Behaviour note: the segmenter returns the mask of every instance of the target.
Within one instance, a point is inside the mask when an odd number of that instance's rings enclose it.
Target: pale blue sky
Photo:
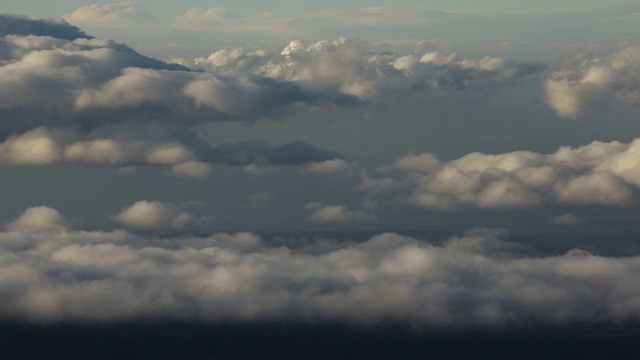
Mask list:
[[[414,8],[422,10],[444,10],[461,11],[477,13],[517,13],[578,11],[617,6],[640,4],[639,0],[564,0],[560,1],[548,0],[531,1],[523,0],[486,0],[482,1],[470,0],[405,0],[401,2],[390,0],[351,1],[335,0],[318,1],[306,0],[241,1],[223,0],[214,1],[206,0],[187,0],[178,2],[163,0],[138,0],[138,4],[150,9],[159,17],[168,17],[196,7],[206,8],[213,7],[221,7],[240,15],[260,13],[270,11],[282,16],[289,16],[322,11],[344,11],[377,6],[400,8]],[[101,5],[120,2],[116,1],[73,0],[62,1],[30,0],[14,1],[10,0],[3,0],[2,11],[8,13],[21,14],[37,17],[60,17],[70,13],[80,7],[97,3]]]

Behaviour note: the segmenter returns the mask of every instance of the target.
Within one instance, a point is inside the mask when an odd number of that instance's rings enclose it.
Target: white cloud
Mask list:
[[[419,206],[441,210],[453,210],[472,207],[500,209],[537,207],[545,205],[564,204],[578,206],[630,206],[637,203],[640,190],[640,161],[637,155],[640,150],[640,139],[627,144],[615,141],[608,143],[597,141],[582,147],[562,147],[553,154],[540,154],[532,152],[518,151],[494,155],[479,153],[472,153],[448,162],[441,162],[432,154],[413,154],[402,157],[391,166],[381,168],[384,172],[396,171],[405,178],[375,178],[363,173],[359,189],[375,193],[383,193],[403,187],[414,189],[409,201]]]
[[[46,206],[40,206],[27,209],[22,215],[10,223],[6,226],[7,230],[22,233],[36,233],[67,230],[67,225],[65,219],[57,210]]]
[[[481,230],[433,244],[393,233],[380,234],[358,243],[341,239],[321,240],[282,239],[275,245],[249,233],[219,234],[203,237],[154,238],[121,231],[106,232],[53,230],[49,232],[25,234],[0,231],[0,247],[4,255],[0,264],[0,292],[7,295],[0,298],[0,319],[23,319],[40,323],[79,321],[122,321],[138,319],[253,322],[271,320],[333,321],[374,325],[382,321],[406,322],[416,327],[460,328],[505,326],[511,328],[526,324],[563,326],[578,323],[618,323],[634,320],[640,310],[636,300],[640,290],[629,286],[640,274],[640,257],[599,257],[579,249],[542,256],[532,255],[527,247],[504,240],[505,231]]]
[[[309,171],[317,173],[331,173],[347,171],[356,167],[357,165],[354,163],[346,161],[342,159],[332,159],[324,161],[313,163],[308,166]]]
[[[181,229],[192,221],[191,215],[170,204],[167,204],[155,201],[139,201],[129,206],[124,208],[115,218],[119,223],[128,227],[143,229],[162,229],[170,228]]]
[[[208,58],[201,57],[194,60],[193,66],[211,70],[241,71],[282,80],[297,81],[327,87],[345,94],[355,95],[362,100],[383,102],[402,97],[411,92],[421,91],[452,91],[480,89],[505,84],[540,71],[544,68],[541,64],[509,62],[501,58],[488,56],[477,60],[470,59],[457,60],[457,54],[445,55],[435,52],[427,52],[419,59],[412,54],[376,51],[375,45],[362,40],[340,38],[333,41],[324,40],[313,42],[298,40],[291,41],[279,54],[272,54],[265,51],[257,51],[245,52],[239,48],[222,49],[212,53]]]
[[[130,120],[162,122],[170,120],[186,128],[200,122],[222,120],[250,120],[266,118],[289,107],[304,104],[333,103],[341,105],[351,105],[357,102],[353,97],[311,86],[263,77],[252,73],[194,72],[181,65],[166,63],[140,54],[125,45],[106,40],[81,38],[69,39],[54,38],[55,32],[50,36],[33,36],[7,35],[0,38],[3,60],[0,64],[0,115],[7,120],[0,123],[0,134],[30,130],[39,126],[54,127],[69,127],[82,122],[82,129],[96,127],[113,121],[126,122]],[[15,118],[28,119],[27,121],[8,121]],[[66,25],[69,29],[77,32],[76,28]]]
[[[174,165],[171,169],[171,172],[177,175],[194,177],[195,178],[202,178],[206,177],[210,174],[211,170],[211,165],[207,163],[191,160],[185,162]]]
[[[154,20],[154,16],[149,12],[141,8],[137,2],[132,1],[121,2],[101,5],[95,4],[84,6],[74,11],[64,18],[68,21],[79,26],[98,27],[127,28],[139,27],[141,22]]]
[[[634,46],[626,48],[603,59],[597,58],[590,59],[583,55],[578,55],[565,61],[562,68],[552,73],[546,83],[546,95],[548,104],[560,116],[570,118],[577,118],[593,107],[601,106],[617,100],[630,104],[640,104],[640,92],[638,88],[640,80],[637,69],[640,65],[640,47]]]
[[[309,220],[313,222],[338,222],[361,221],[370,221],[376,219],[374,215],[361,211],[355,211],[349,210],[345,205],[323,205],[317,202],[307,204],[304,208],[304,210],[309,211]]]

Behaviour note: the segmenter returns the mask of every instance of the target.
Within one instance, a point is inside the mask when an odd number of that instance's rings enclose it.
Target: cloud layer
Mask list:
[[[4,142],[0,142],[0,163],[15,165],[46,165],[56,163],[71,163],[114,166],[149,165],[171,167],[171,172],[177,175],[205,178],[211,171],[211,164],[224,164],[234,166],[258,165],[263,166],[295,166],[309,164],[316,165],[323,169],[341,164],[344,155],[336,152],[322,149],[300,141],[273,146],[267,140],[255,140],[212,146],[191,131],[168,132],[155,128],[129,128],[117,126],[96,129],[87,135],[72,128],[63,129],[39,127],[21,134],[9,136]],[[151,132],[143,133],[146,129]]]
[[[207,57],[197,58],[191,66],[218,71],[240,71],[281,80],[309,83],[330,88],[341,93],[353,95],[364,101],[381,101],[400,98],[416,92],[438,93],[447,91],[474,90],[482,90],[489,87],[509,84],[517,79],[536,74],[546,68],[541,63],[511,62],[502,58],[489,56],[476,60],[459,60],[457,54],[445,54],[435,51],[416,54],[376,52],[371,44],[364,41],[341,38],[334,41],[320,41],[312,42],[297,40],[292,41],[278,54],[271,54],[262,50],[246,52],[239,48],[229,48],[218,50]]]
[[[136,319],[226,321],[292,320],[310,322],[333,321],[372,325],[386,321],[397,321],[421,327],[560,325],[587,323],[638,321],[640,289],[628,286],[640,275],[640,257],[619,258],[598,256],[579,249],[552,256],[535,255],[523,245],[506,241],[504,231],[477,230],[460,237],[453,237],[438,245],[391,233],[377,235],[358,243],[336,239],[325,240],[283,239],[270,243],[251,233],[219,234],[203,237],[157,238],[137,235],[124,231],[94,232],[69,230],[63,226],[41,227],[37,233],[18,225],[27,223],[62,224],[55,210],[42,207],[29,209],[0,235],[0,245],[3,255],[0,259],[0,317],[41,322],[80,321],[119,321]],[[124,211],[120,217],[134,219],[138,208],[165,209],[162,205],[140,201]]]
[[[21,121],[3,121],[0,128],[3,133],[16,130],[23,131],[39,126],[69,126],[82,123],[84,129],[110,122],[122,122],[126,120],[163,120],[184,127],[201,122],[221,120],[253,120],[266,117],[288,106],[301,103],[317,104],[322,103],[354,104],[356,100],[349,96],[305,87],[300,84],[243,73],[228,73],[194,72],[181,65],[167,63],[141,55],[127,46],[110,41],[77,36],[56,37],[60,31],[26,31],[37,35],[24,35],[14,29],[13,23],[24,23],[27,28],[36,24],[52,27],[51,22],[31,20],[2,15],[0,23],[4,24],[0,47],[0,112],[4,119],[26,119]],[[54,24],[69,33],[79,32],[76,28],[62,22]]]
[[[554,154],[542,154],[525,151],[518,151],[495,155],[482,153],[472,153],[448,162],[441,162],[432,154],[411,154],[398,159],[393,165],[381,170],[400,173],[401,178],[373,178],[364,174],[359,189],[373,193],[389,192],[403,187],[411,189],[412,193],[409,199],[412,203],[423,207],[441,210],[453,210],[472,207],[491,209],[507,209],[528,208],[555,204],[579,206],[632,206],[637,204],[640,185],[640,162],[637,155],[640,150],[640,140],[636,139],[630,143],[596,141],[581,147],[562,147]]]

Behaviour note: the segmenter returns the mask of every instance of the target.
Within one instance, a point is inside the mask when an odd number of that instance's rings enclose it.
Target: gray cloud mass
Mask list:
[[[563,254],[543,256],[533,254],[525,245],[506,241],[504,231],[482,229],[449,239],[439,245],[392,233],[379,234],[359,243],[335,239],[308,241],[287,239],[271,245],[252,233],[218,234],[204,237],[154,238],[118,230],[102,232],[69,230],[54,210],[42,207],[27,210],[14,224],[28,221],[41,223],[40,232],[24,232],[22,227],[13,225],[0,234],[0,247],[4,255],[0,259],[0,318],[19,318],[39,323],[67,321],[117,321],[137,319],[236,321],[291,320],[310,322],[331,320],[348,323],[372,325],[389,320],[405,322],[421,327],[520,326],[527,324],[565,325],[596,322],[614,322],[638,320],[640,290],[630,286],[640,274],[640,257],[600,257],[578,248]],[[163,205],[140,201],[122,212],[124,218],[139,205],[158,207]]]

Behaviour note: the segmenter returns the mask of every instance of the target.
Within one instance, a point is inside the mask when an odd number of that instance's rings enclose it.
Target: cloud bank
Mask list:
[[[61,224],[54,210],[42,207],[29,209],[0,235],[0,245],[3,255],[0,259],[0,319],[23,319],[43,324],[67,321],[111,322],[137,319],[223,321],[295,321],[312,322],[335,321],[353,324],[375,325],[387,321],[397,321],[421,327],[486,327],[612,323],[638,320],[640,290],[629,286],[640,274],[640,257],[603,257],[576,248],[564,254],[542,256],[533,254],[526,246],[504,240],[506,232],[497,230],[477,230],[435,245],[413,238],[391,233],[380,234],[358,243],[336,239],[326,240],[282,239],[270,243],[251,233],[219,234],[203,237],[158,238],[138,235],[119,230],[104,232],[70,230],[64,227],[41,228],[39,232],[26,231],[20,223]],[[120,215],[138,224],[150,224],[148,216],[142,219],[136,215],[138,208],[165,209],[163,205],[139,201]]]
[[[324,167],[340,165],[344,156],[337,152],[327,150],[299,141],[273,146],[266,140],[255,140],[212,146],[192,132],[184,131],[176,133],[150,128],[123,128],[118,126],[114,128],[99,128],[87,135],[72,128],[64,129],[39,127],[21,134],[9,136],[4,142],[0,142],[0,163],[15,165],[45,165],[57,163],[70,163],[112,166],[148,165],[170,167],[173,174],[199,178],[206,177],[211,172],[212,164],[223,164],[233,166],[257,165],[262,166],[296,166],[308,164]],[[148,133],[141,134],[145,130],[152,130]]]
[[[3,121],[0,127],[1,132],[22,131],[39,126],[69,126],[79,124],[85,129],[109,122],[120,122],[133,119],[158,121],[163,120],[185,127],[201,122],[221,120],[253,120],[266,117],[288,106],[302,103],[317,104],[326,102],[347,105],[357,102],[352,97],[311,88],[289,81],[282,81],[246,73],[230,73],[194,72],[181,65],[171,64],[141,55],[125,45],[108,40],[92,39],[82,35],[55,37],[60,31],[41,32],[25,31],[39,35],[24,35],[12,24],[23,22],[27,28],[39,24],[46,29],[52,22],[19,18],[3,15],[0,19],[2,34],[0,49],[0,111],[4,119],[27,119],[20,121]],[[55,25],[73,34],[78,29],[60,21]]]
[[[637,154],[640,150],[640,138],[629,143],[596,141],[581,147],[562,147],[554,154],[542,154],[526,151],[518,151],[494,155],[482,153],[472,153],[448,162],[441,162],[432,154],[410,154],[399,159],[391,166],[380,170],[400,174],[400,178],[377,178],[364,174],[359,189],[373,193],[386,193],[404,187],[413,191],[408,200],[419,206],[440,210],[454,210],[466,208],[503,209],[531,208],[547,205],[598,206],[632,206],[637,204],[640,185],[640,162]]]
[[[364,101],[381,101],[400,98],[409,94],[419,92],[434,93],[467,90],[481,90],[494,86],[505,86],[517,80],[540,72],[545,69],[544,65],[532,62],[511,62],[502,58],[489,56],[476,60],[459,60],[457,54],[445,54],[435,51],[418,54],[411,54],[383,52],[376,52],[371,44],[365,41],[341,38],[333,41],[322,40],[313,42],[298,40],[291,41],[279,54],[271,54],[263,50],[257,50],[246,52],[239,48],[227,48],[219,50],[206,57],[196,58],[191,66],[217,71],[240,71],[281,80],[309,83],[330,88],[341,93],[353,95]]]

